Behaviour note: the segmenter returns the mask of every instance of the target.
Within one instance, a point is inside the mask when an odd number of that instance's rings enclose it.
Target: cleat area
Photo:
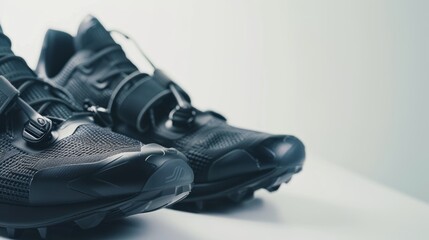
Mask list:
[[[76,216],[70,219],[59,221],[49,225],[41,226],[27,226],[24,228],[17,228],[13,226],[2,226],[5,231],[5,235],[9,238],[15,239],[27,234],[32,235],[31,239],[36,238],[33,236],[35,232],[40,239],[49,239],[52,229],[62,228],[70,230],[73,229],[79,231],[95,228],[104,222],[113,220],[139,213],[150,212],[172,204],[179,199],[176,197],[183,198],[188,195],[191,188],[191,184],[187,184],[182,186],[162,190],[143,192],[139,195],[122,202],[110,205],[96,211],[87,213],[86,215]],[[159,196],[153,199],[153,195]]]
[[[194,184],[193,191],[186,199],[173,205],[172,208],[179,210],[199,213],[200,212],[206,212],[215,211],[219,209],[223,209],[229,206],[233,206],[253,199],[255,192],[261,189],[264,189],[270,192],[278,191],[283,183],[288,183],[291,179],[293,174],[295,174],[295,167],[279,172],[278,169],[258,177],[254,177],[244,183],[234,186],[227,190],[207,195],[205,191],[201,196],[196,195],[201,191],[198,184]],[[206,189],[211,186],[205,185],[201,189]],[[299,167],[300,170],[303,167]]]

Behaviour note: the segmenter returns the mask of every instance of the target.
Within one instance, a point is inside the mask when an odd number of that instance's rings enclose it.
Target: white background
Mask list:
[[[196,106],[203,109],[212,109],[223,113],[232,124],[273,133],[290,133],[302,138],[310,154],[309,161],[331,162],[407,194],[427,205],[429,201],[429,152],[427,148],[429,129],[429,45],[429,1],[368,0],[354,1],[348,0],[222,1],[133,1],[129,0],[115,1],[90,0],[82,1],[0,1],[0,21],[6,34],[12,38],[15,52],[25,58],[33,68],[36,64],[45,31],[49,28],[62,29],[74,34],[81,19],[88,13],[95,14],[107,28],[122,30],[135,38],[156,64],[170,75],[189,92]],[[319,181],[308,174],[304,168],[306,182]],[[395,206],[405,208],[408,204]]]

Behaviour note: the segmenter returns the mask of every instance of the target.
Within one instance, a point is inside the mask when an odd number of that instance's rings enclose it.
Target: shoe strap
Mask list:
[[[133,126],[140,131],[144,131],[148,127],[144,120],[146,117],[149,109],[150,109],[156,104],[173,97],[171,90],[165,86],[162,85],[156,78],[139,73],[131,74],[131,75],[121,83],[115,90],[111,97],[108,109],[115,121],[115,118],[129,125]]]

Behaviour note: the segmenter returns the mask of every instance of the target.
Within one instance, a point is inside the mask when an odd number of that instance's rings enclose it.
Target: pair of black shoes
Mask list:
[[[209,111],[200,111],[192,106],[188,94],[156,67],[151,75],[140,72],[97,19],[89,16],[81,23],[76,37],[60,31],[49,30],[46,35],[36,74],[28,67],[23,59],[13,54],[10,41],[0,28],[0,224],[12,238],[21,229],[37,228],[42,237],[46,236],[47,227],[60,224],[75,224],[84,229],[95,227],[104,220],[113,219],[154,210],[174,204],[173,208],[204,210],[206,206],[221,206],[228,202],[239,202],[251,198],[256,190],[263,188],[273,192],[302,169],[305,153],[303,144],[296,137],[285,135],[273,135],[236,128],[228,125],[222,115]]]

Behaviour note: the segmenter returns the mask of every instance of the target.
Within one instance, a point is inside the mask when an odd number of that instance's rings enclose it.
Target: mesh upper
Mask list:
[[[141,145],[139,141],[131,139],[122,135],[114,133],[107,129],[91,124],[79,126],[74,134],[57,141],[44,151],[34,154],[29,154],[22,151],[15,147],[11,143],[11,138],[5,133],[0,133],[0,200],[26,202],[29,197],[30,184],[33,177],[38,171],[46,168],[63,165],[89,163],[99,161],[121,152],[134,151],[140,151]]]
[[[123,77],[121,76],[115,76],[111,79],[107,80],[108,84],[105,89],[98,89],[90,83],[94,82],[98,78],[98,74],[107,68],[110,68],[110,64],[114,61],[126,58],[125,53],[120,51],[116,51],[109,54],[104,59],[97,63],[97,66],[92,66],[96,68],[93,73],[94,75],[94,79],[90,76],[86,75],[82,75],[79,71],[75,71],[76,67],[82,65],[82,63],[86,62],[93,52],[91,51],[85,50],[85,54],[82,52],[71,59],[64,67],[59,74],[51,79],[54,82],[63,87],[73,94],[74,99],[78,101],[78,105],[82,105],[86,99],[89,99],[98,106],[107,107],[109,101],[116,86],[119,84]],[[124,63],[125,66],[128,63]]]
[[[245,148],[258,141],[260,141],[268,137],[268,134],[238,128],[231,126],[220,120],[214,118],[196,131],[191,132],[184,137],[179,139],[173,143],[173,147],[184,153],[189,159],[189,164],[194,171],[195,179],[197,181],[202,180],[206,177],[209,167],[213,161],[233,150],[239,148]]]
[[[84,100],[89,99],[94,102],[97,106],[107,107],[107,103],[108,103],[110,98],[113,93],[113,90],[109,88],[102,91],[98,90],[97,90],[92,86],[90,86],[86,80],[81,80],[81,78],[77,78],[75,77],[69,81],[64,86],[68,91],[72,92],[75,98],[76,99],[82,104]]]

